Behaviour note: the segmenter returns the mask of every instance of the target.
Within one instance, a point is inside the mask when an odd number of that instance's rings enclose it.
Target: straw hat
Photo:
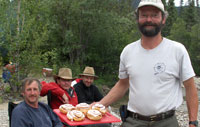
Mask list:
[[[96,79],[98,79],[98,76],[95,75],[94,68],[92,67],[85,67],[85,68],[82,74],[79,74],[79,76],[91,76],[95,78]]]
[[[55,75],[53,76],[54,78],[55,81],[58,77],[59,78],[65,79],[74,80],[73,76],[72,78],[72,72],[70,68],[60,68],[58,74],[59,75]]]

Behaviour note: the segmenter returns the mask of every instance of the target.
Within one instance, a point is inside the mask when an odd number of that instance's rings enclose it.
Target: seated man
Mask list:
[[[94,80],[98,78],[98,76],[96,76],[94,71],[93,67],[87,67],[85,68],[83,73],[78,76],[80,76],[82,80],[78,83],[74,85],[74,87],[78,97],[78,102],[80,103],[84,102],[90,104],[94,102],[99,101],[103,98],[103,96],[95,85],[93,84]]]
[[[14,109],[12,113],[12,116],[11,127],[62,127],[62,123],[60,121],[58,117],[52,110],[48,105],[41,102],[38,102],[39,97],[41,88],[41,85],[39,81],[40,80],[28,78],[24,80],[22,84],[22,94],[24,98],[24,101],[17,105]]]
[[[78,97],[78,102],[81,103],[86,102],[84,103],[90,104],[94,102],[100,101],[103,97],[103,96],[95,85],[93,84],[94,80],[98,79],[98,76],[95,75],[94,68],[92,67],[86,67],[81,75],[80,73],[79,76],[80,76],[82,80],[80,80],[80,82],[74,85],[74,87]],[[110,127],[110,124],[92,124],[94,125],[90,125],[80,126],[81,127]]]
[[[40,95],[43,96],[47,95],[48,91],[51,90],[52,94],[52,98],[51,105],[52,109],[58,109],[60,105],[67,103],[74,105],[74,106],[78,104],[78,101],[76,92],[75,92],[73,87],[71,87],[71,83],[73,79],[71,69],[67,68],[60,68],[59,71],[58,75],[54,75],[54,78],[55,82],[53,82],[47,83],[43,81],[41,82],[42,86],[42,89]]]

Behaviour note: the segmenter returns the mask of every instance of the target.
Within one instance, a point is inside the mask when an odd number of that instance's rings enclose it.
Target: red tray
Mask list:
[[[62,122],[63,122],[71,126],[83,125],[96,124],[111,123],[121,122],[122,121],[118,118],[107,112],[102,118],[101,120],[97,121],[93,121],[86,118],[82,121],[76,122],[78,121],[71,121],[67,119],[66,115],[62,114],[59,110],[60,109],[54,109],[53,111],[58,115]]]

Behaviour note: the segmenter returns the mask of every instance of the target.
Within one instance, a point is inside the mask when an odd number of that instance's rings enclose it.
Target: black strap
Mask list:
[[[68,93],[70,97],[73,97],[74,91],[72,88],[70,88],[67,90],[67,94]]]
[[[127,105],[121,105],[119,110],[121,119],[124,123],[125,121],[128,116]]]

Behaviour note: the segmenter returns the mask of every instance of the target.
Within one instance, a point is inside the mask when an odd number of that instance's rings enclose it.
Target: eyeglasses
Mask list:
[[[160,15],[156,13],[154,14],[149,15],[145,14],[140,14],[139,17],[141,19],[148,19],[149,16],[152,20],[155,20],[161,17],[160,16]]]

